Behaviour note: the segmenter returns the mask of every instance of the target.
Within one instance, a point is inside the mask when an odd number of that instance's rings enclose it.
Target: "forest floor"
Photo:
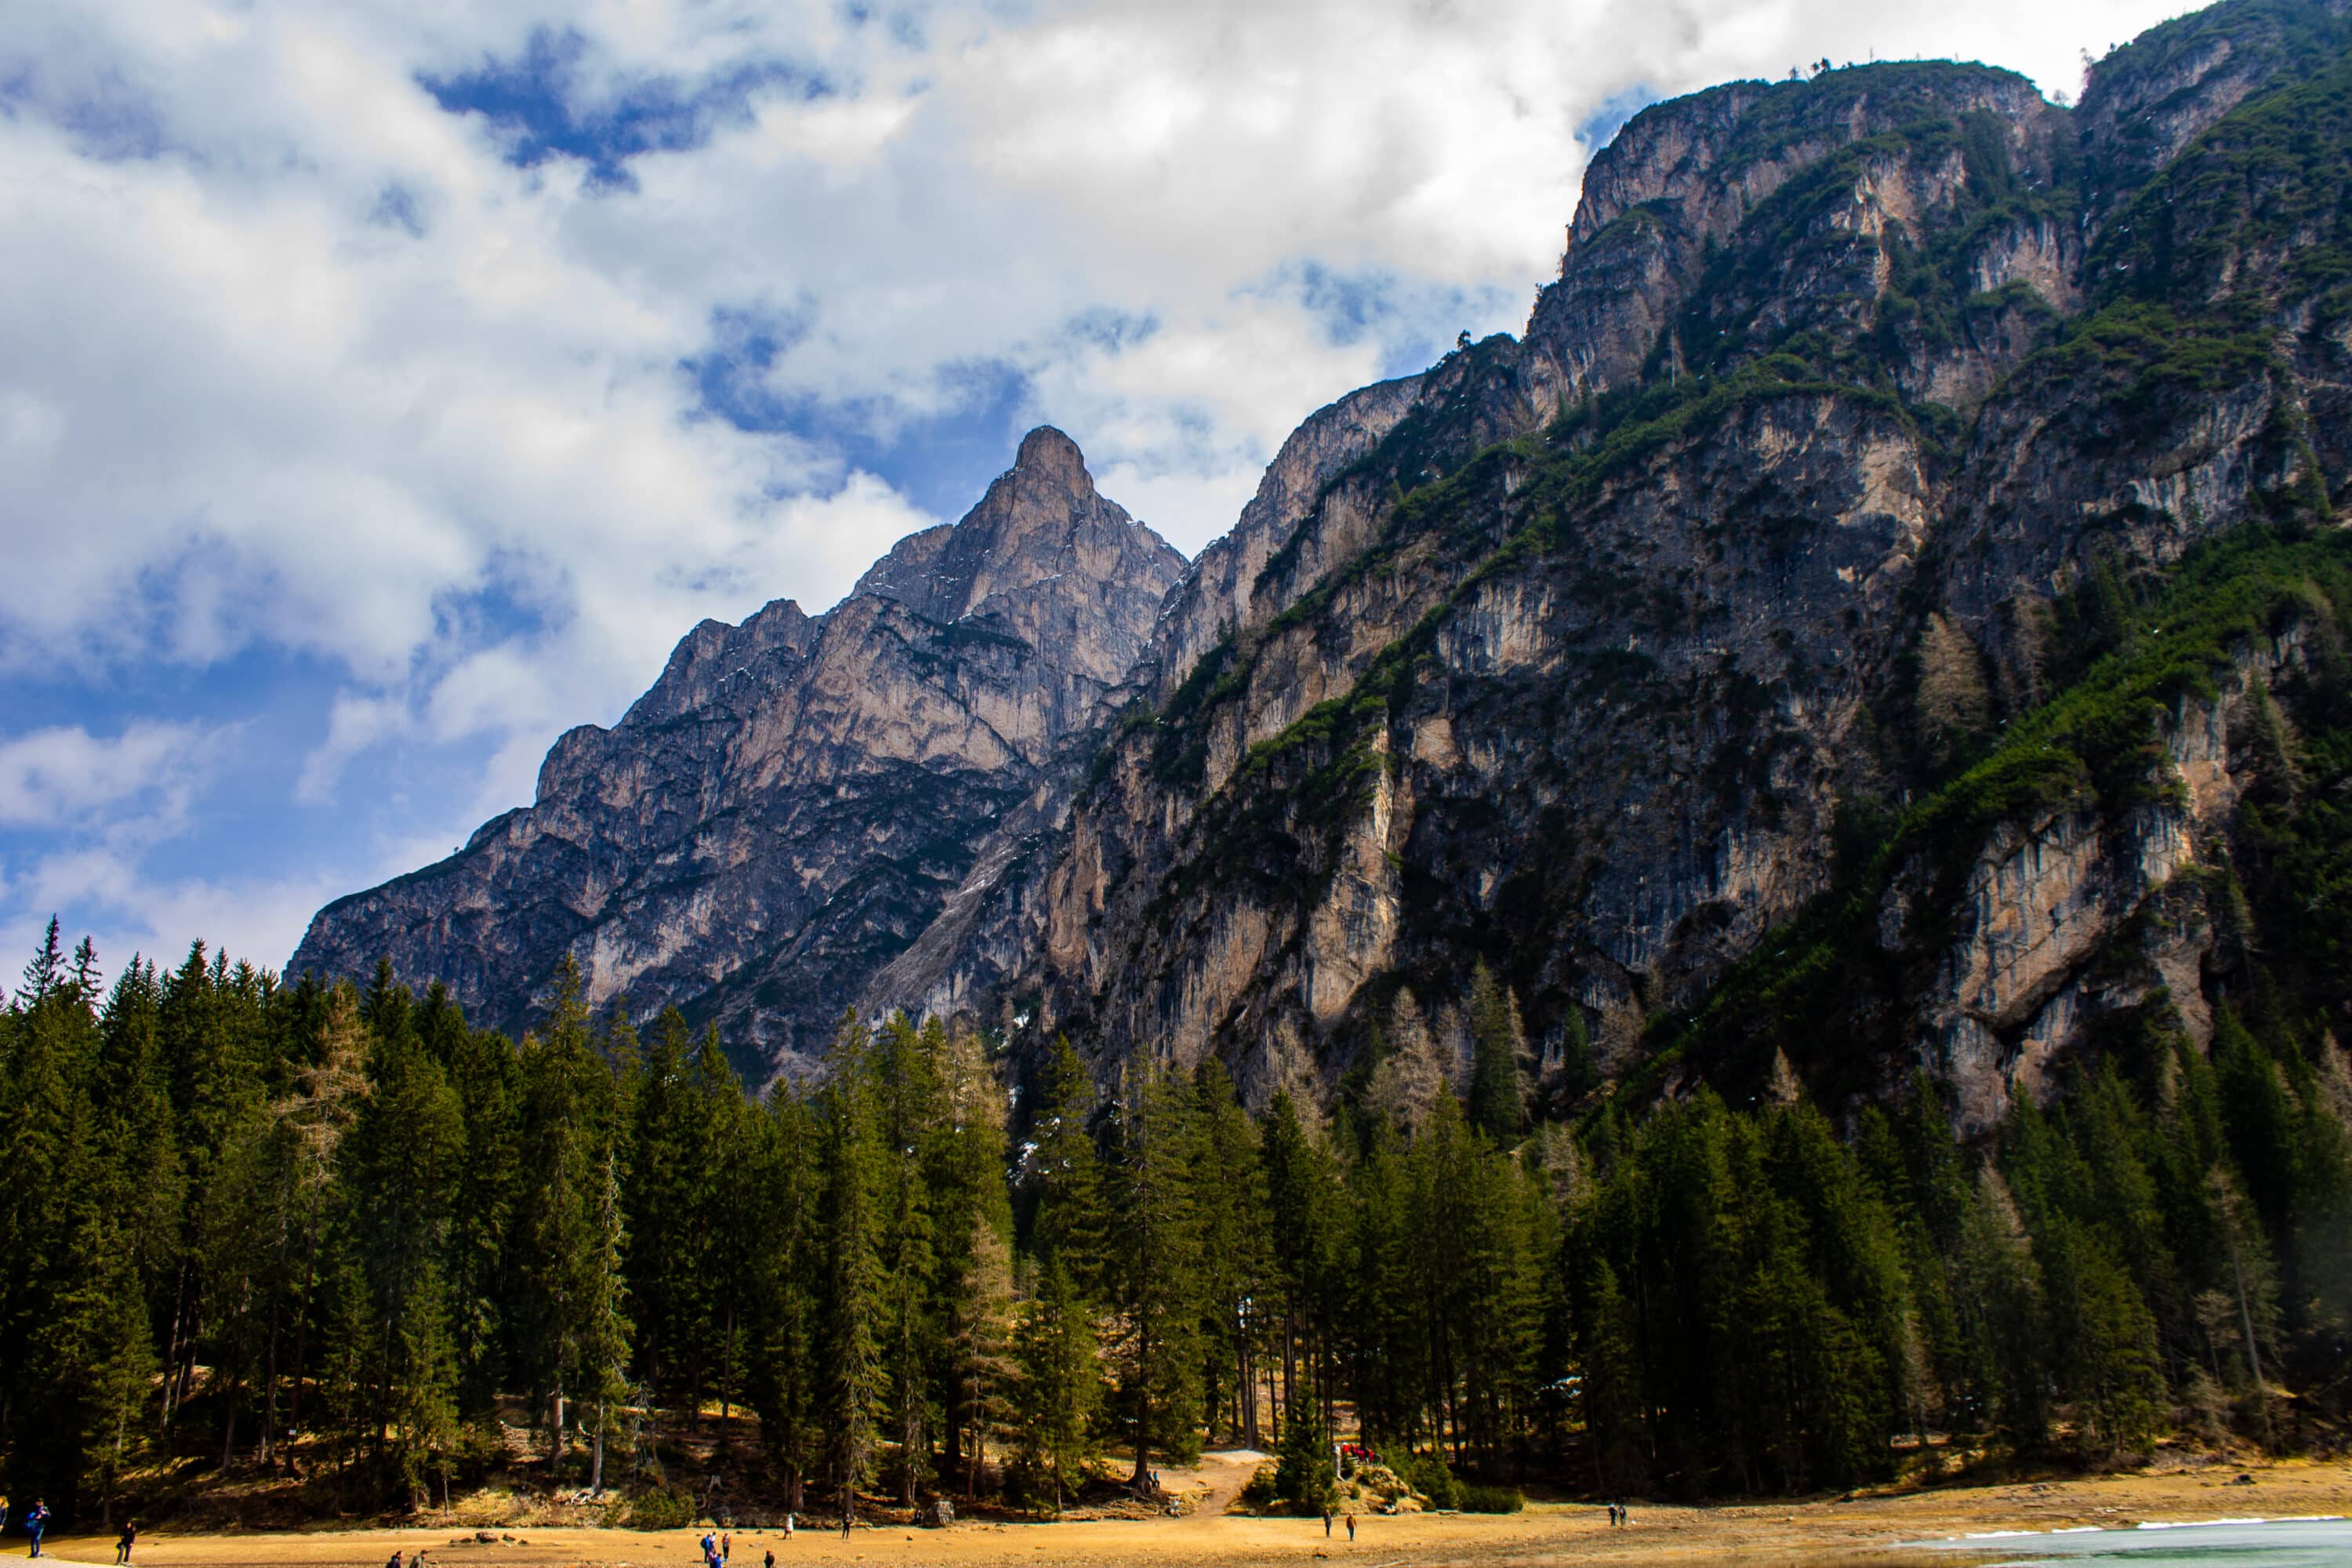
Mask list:
[[[734,1531],[734,1568],[759,1568],[771,1549],[780,1563],[835,1568],[945,1565],[949,1568],[1169,1568],[1191,1563],[1352,1564],[1356,1568],[1506,1568],[1559,1562],[1853,1565],[1958,1564],[2016,1554],[2018,1542],[1985,1543],[1983,1556],[1935,1544],[1992,1531],[2040,1531],[2147,1521],[2352,1514],[2352,1466],[2340,1460],[2198,1468],[1994,1486],[1953,1486],[1856,1498],[1699,1507],[1634,1502],[1631,1526],[1612,1530],[1599,1505],[1532,1502],[1518,1515],[1360,1515],[1353,1543],[1338,1524],[1328,1541],[1318,1520],[1250,1518],[1219,1512],[1255,1468],[1257,1456],[1208,1456],[1197,1470],[1163,1473],[1169,1490],[1192,1493],[1208,1505],[1181,1518],[1111,1518],[1047,1523],[978,1521],[930,1530],[887,1524],[862,1526],[851,1537],[807,1528],[787,1542],[776,1528]],[[395,1547],[447,1568],[696,1568],[699,1529],[656,1531],[535,1526],[460,1531],[461,1512],[436,1528],[142,1534],[134,1559],[147,1568],[380,1568]],[[110,1539],[55,1539],[49,1555],[61,1563],[111,1563]]]

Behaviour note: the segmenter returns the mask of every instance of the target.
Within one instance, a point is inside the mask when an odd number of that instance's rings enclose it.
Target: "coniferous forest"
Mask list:
[[[1521,1103],[1515,1000],[1482,970],[1466,999],[1473,1058],[1454,1063],[1405,990],[1330,1110],[1281,1091],[1254,1118],[1214,1061],[1186,1076],[1132,1062],[1106,1083],[1063,1038],[1032,1049],[932,1024],[845,1018],[815,1080],[748,1091],[713,1033],[591,1016],[568,973],[546,1025],[518,1041],[470,1027],[440,990],[290,984],[196,946],[175,970],[134,961],[108,986],[89,943],[65,952],[54,927],[0,1020],[8,1184],[0,1197],[0,1417],[10,1489],[86,1525],[121,1516],[168,1476],[294,1474],[319,1511],[402,1510],[509,1472],[629,1499],[635,1522],[676,1523],[709,1500],[673,1439],[713,1427],[740,1450],[735,1506],[824,1511],[946,1496],[1051,1512],[1088,1485],[1127,1481],[1219,1442],[1282,1448],[1287,1500],[1318,1503],[1330,1435],[1360,1435],[1431,1493],[1492,1501],[1521,1486],[1687,1496],[1814,1490],[1969,1464],[2111,1462],[2147,1453],[2160,1436],[2283,1450],[2334,1441],[2351,1401],[2352,1165],[2341,1051],[2222,1010],[2210,1052],[2175,1037],[2081,1068],[2067,1095],[1963,1146],[1930,1085],[1833,1124],[1786,1073],[1742,1107],[1704,1090],[1627,1115],[1623,1098],[1589,1093],[1580,1116],[1532,1125]]]

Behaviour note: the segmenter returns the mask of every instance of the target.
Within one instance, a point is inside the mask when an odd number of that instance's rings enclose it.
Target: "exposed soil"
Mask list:
[[[1247,1518],[1219,1512],[1255,1469],[1257,1456],[1210,1455],[1197,1470],[1164,1472],[1163,1484],[1194,1506],[1179,1517],[1109,1518],[1043,1524],[979,1521],[936,1529],[866,1524],[849,1536],[805,1528],[788,1542],[777,1528],[735,1530],[732,1568],[762,1568],[767,1552],[793,1568],[949,1564],[952,1568],[1171,1568],[1188,1563],[1289,1563],[1380,1568],[1584,1563],[1722,1563],[1762,1564],[1966,1563],[1967,1553],[1916,1548],[1977,1531],[2253,1516],[2284,1517],[2352,1513],[2352,1466],[2337,1461],[2200,1468],[1990,1487],[1957,1487],[1832,1500],[1692,1508],[1634,1501],[1631,1526],[1612,1530],[1600,1506],[1534,1502],[1520,1515],[1360,1514],[1354,1542],[1338,1523],[1327,1541],[1320,1521]],[[459,1530],[462,1508],[439,1523],[392,1530],[142,1534],[134,1559],[145,1568],[383,1568],[394,1548],[448,1568],[697,1568],[698,1529],[654,1532],[570,1527]],[[51,1555],[61,1563],[111,1563],[111,1540],[72,1536],[52,1542]]]

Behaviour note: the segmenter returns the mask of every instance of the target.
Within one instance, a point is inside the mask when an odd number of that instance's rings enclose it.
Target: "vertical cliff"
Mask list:
[[[2114,605],[2157,601],[2183,561],[2245,534],[2329,528],[2347,473],[2339,275],[2347,67],[2340,6],[2228,5],[2159,29],[2105,60],[2071,113],[2007,72],[1960,65],[1889,64],[1725,88],[1645,110],[1591,165],[1562,266],[1518,342],[1496,338],[1310,420],[1233,539],[1179,587],[1122,718],[1066,816],[967,881],[957,914],[877,976],[872,999],[1071,1028],[1102,1055],[1221,1056],[1252,1090],[1360,1066],[1398,985],[1444,999],[1488,960],[1527,1003],[1536,1087],[1559,1093],[1559,1041],[1586,1034],[1639,1093],[1747,1080],[1781,1053],[1829,1089],[1875,1095],[1918,1065],[1953,1079],[1971,1122],[2047,1084],[2053,1058],[2137,1008],[2196,1022],[2242,966],[2201,899],[2231,876],[2232,804],[2252,778],[2229,744],[2284,676],[2267,641],[2224,638],[2235,697],[2134,700],[2146,757],[2126,785],[2081,758],[2089,738],[2042,739],[2081,764],[2047,793],[1977,813],[1979,771],[2021,767],[2011,733],[2081,686],[2095,650],[2136,647]],[[1793,934],[1867,904],[1879,957]],[[1778,973],[1808,953],[1853,984]]]

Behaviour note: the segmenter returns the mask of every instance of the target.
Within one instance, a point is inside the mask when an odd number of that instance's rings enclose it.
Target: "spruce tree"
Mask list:
[[[514,1315],[509,1326],[511,1363],[522,1374],[548,1435],[551,1471],[567,1453],[572,1405],[608,1398],[616,1318],[610,1310],[619,1258],[605,1210],[618,1151],[614,1077],[593,1046],[576,966],[567,958],[559,973],[555,1004],[545,1032],[526,1037],[520,1058],[520,1191],[512,1222],[515,1273]]]
[[[1223,1064],[1212,1058],[1202,1061],[1194,1077],[1201,1122],[1199,1199],[1202,1265],[1202,1391],[1212,1435],[1222,1426],[1246,1447],[1260,1441],[1255,1373],[1261,1336],[1257,1308],[1271,1285],[1270,1239],[1265,1227],[1266,1196],[1256,1130],[1244,1111]]]
[[[1042,1073],[1043,1092],[1030,1125],[1030,1147],[1020,1172],[1029,1211],[1029,1247],[1040,1262],[1060,1262],[1076,1291],[1091,1298],[1103,1289],[1107,1223],[1098,1154],[1090,1123],[1095,1100],[1093,1084],[1066,1036],[1056,1036],[1047,1052]]]
[[[1473,1064],[1468,1109],[1470,1123],[1500,1145],[1517,1142],[1525,1109],[1519,1063],[1526,1044],[1516,999],[1481,960],[1474,971],[1470,1005]]]
[[[818,1246],[819,1294],[817,1420],[825,1436],[827,1467],[842,1520],[855,1521],[857,1491],[873,1479],[877,1440],[889,1394],[882,1339],[886,1294],[881,1258],[887,1221],[885,1154],[866,1064],[871,1036],[853,1012],[837,1027],[816,1110],[824,1184],[821,1208],[824,1228]]]
[[[1024,1464],[1044,1484],[1055,1511],[1059,1511],[1084,1476],[1093,1453],[1092,1430],[1104,1389],[1100,1352],[1093,1317],[1059,1258],[1041,1264],[1033,1292],[1020,1310],[1014,1347],[1020,1375],[1015,1399],[1017,1429]]]
[[[1117,1223],[1111,1234],[1111,1268],[1119,1324],[1116,1352],[1122,1419],[1127,1423],[1135,1461],[1130,1484],[1140,1494],[1150,1489],[1154,1454],[1187,1463],[1199,1452],[1202,1277],[1199,1111],[1190,1083],[1162,1070],[1139,1066],[1129,1071],[1115,1184]]]

